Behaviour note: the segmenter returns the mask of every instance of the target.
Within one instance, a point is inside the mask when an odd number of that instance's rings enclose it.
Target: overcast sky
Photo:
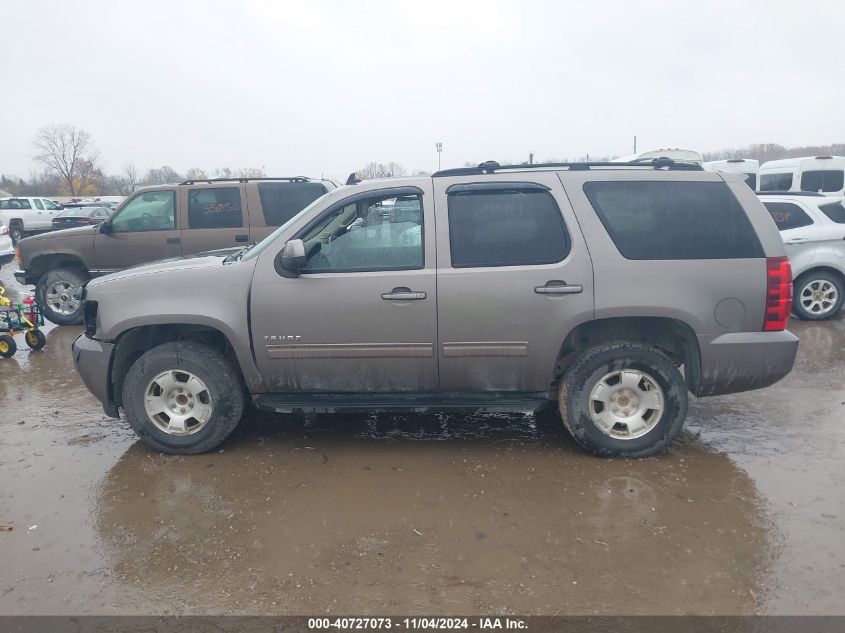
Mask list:
[[[489,159],[522,161],[533,151],[537,159],[629,154],[635,133],[640,148],[679,146],[710,150],[768,141],[789,146],[845,142],[844,1],[635,1],[614,2],[413,0],[326,2],[145,0],[141,2],[4,0],[0,17],[0,173],[27,176],[34,167],[32,140],[39,126],[70,123],[90,131],[108,172],[117,172],[130,160],[141,170],[168,164],[176,169],[265,166],[269,175],[344,176],[370,161],[397,161],[412,170],[437,168],[436,142],[443,142],[443,167]]]

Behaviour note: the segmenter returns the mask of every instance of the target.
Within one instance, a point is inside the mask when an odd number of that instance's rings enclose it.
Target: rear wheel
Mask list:
[[[46,344],[46,337],[41,330],[30,330],[25,333],[25,340],[32,351],[37,351],[43,348]]]
[[[17,346],[14,338],[8,335],[0,335],[0,357],[4,358],[8,358],[14,355],[17,350]]]
[[[47,319],[59,325],[69,325],[82,323],[82,302],[80,298],[81,289],[87,278],[83,271],[72,268],[58,268],[45,274],[40,278],[36,287],[36,297]]]
[[[12,222],[9,228],[9,234],[10,238],[15,246],[23,237],[23,228],[18,222]]]
[[[799,318],[807,320],[825,320],[833,317],[841,309],[845,295],[842,280],[838,277],[829,273],[812,271],[801,276],[793,284],[793,311]]]
[[[244,406],[244,390],[239,372],[222,354],[202,344],[185,341],[162,344],[148,351],[136,360],[130,369],[123,384],[122,401],[127,420],[146,444],[157,451],[173,454],[190,454],[206,452],[215,448],[226,439],[240,421]]]
[[[561,380],[559,400],[560,411],[566,428],[578,444],[593,454],[611,457],[644,457],[660,452],[677,436],[685,420],[688,404],[686,384],[678,368],[660,351],[650,346],[636,343],[617,342],[599,345],[586,351],[568,369]]]

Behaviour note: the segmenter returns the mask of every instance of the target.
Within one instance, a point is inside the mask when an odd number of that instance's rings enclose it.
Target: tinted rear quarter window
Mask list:
[[[824,192],[833,192],[842,190],[845,179],[845,173],[841,170],[816,170],[803,172],[801,176],[801,191]]]
[[[548,264],[562,261],[570,250],[569,240],[559,208],[551,195],[543,189],[502,189],[465,190],[448,196],[448,211],[452,267],[489,267]]]
[[[807,226],[813,224],[812,220],[797,204],[782,202],[764,202],[764,205],[769,212],[779,231],[782,231]]]
[[[762,248],[744,210],[724,182],[593,181],[584,184],[585,193],[620,253],[627,259],[644,260],[730,259],[764,257]]]
[[[763,174],[759,176],[760,183],[759,184],[761,191],[789,191],[792,185],[793,177],[792,173],[777,173],[773,174]]]
[[[845,202],[834,202],[821,205],[819,205],[819,209],[831,220],[836,223],[845,224]]]
[[[190,228],[237,228],[243,226],[243,215],[242,211],[240,189],[236,187],[226,188],[202,188],[190,190],[188,208]]]
[[[258,187],[265,223],[269,226],[280,226],[289,220],[300,211],[327,192],[325,185],[318,182],[278,182],[276,183],[259,183]]]
[[[752,190],[756,191],[757,185],[757,174],[753,173],[745,173],[744,175],[748,185]]]

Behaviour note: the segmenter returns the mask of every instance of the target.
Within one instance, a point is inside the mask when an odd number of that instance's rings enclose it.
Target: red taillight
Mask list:
[[[79,222],[80,221],[82,223],[91,223],[95,222],[95,220],[91,218],[80,218]]]
[[[767,287],[765,313],[763,331],[780,331],[786,329],[787,324],[790,313],[792,300],[792,275],[791,266],[787,257],[768,257],[766,261]]]

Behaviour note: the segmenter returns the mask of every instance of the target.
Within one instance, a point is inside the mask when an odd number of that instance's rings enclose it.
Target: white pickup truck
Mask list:
[[[10,197],[8,198],[0,198],[0,224],[5,224],[14,243],[16,243],[26,235],[52,230],[52,220],[63,208],[49,199],[38,197]]]

